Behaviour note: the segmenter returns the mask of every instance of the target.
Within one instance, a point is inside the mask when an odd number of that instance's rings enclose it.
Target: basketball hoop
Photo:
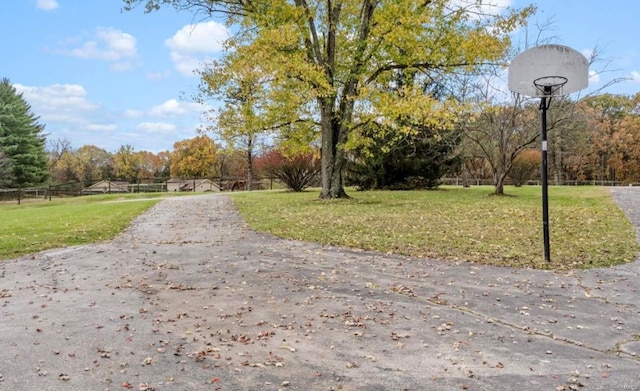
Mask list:
[[[568,81],[568,77],[558,76],[543,76],[545,77],[540,77],[534,80],[533,83],[537,90],[544,96],[548,96],[563,95],[561,90]]]
[[[509,67],[509,89],[513,92],[527,96],[540,98],[541,122],[541,166],[543,231],[544,253],[545,260],[550,262],[548,190],[547,168],[547,113],[552,97],[558,97],[582,90],[588,86],[588,61],[582,54],[568,47],[560,45],[541,45],[529,49],[515,57]]]

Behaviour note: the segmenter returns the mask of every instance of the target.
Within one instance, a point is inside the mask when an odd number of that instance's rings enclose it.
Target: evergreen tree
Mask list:
[[[10,160],[0,149],[0,188],[4,187],[8,187],[12,184],[14,180],[13,171],[12,165]]]
[[[360,190],[382,189],[395,190],[425,189],[433,189],[439,186],[441,177],[459,163],[459,158],[452,152],[460,142],[460,133],[456,131],[440,134],[437,138],[434,132],[423,126],[416,126],[416,135],[397,140],[389,132],[381,132],[376,129],[368,129],[364,132],[371,142],[365,147],[359,147],[351,151],[351,158],[347,165],[346,183],[356,187]],[[382,133],[387,137],[379,137]]]
[[[9,166],[7,176],[3,175],[6,181],[5,186],[21,188],[40,185],[46,182],[48,178],[48,162],[45,145],[44,125],[38,123],[38,118],[31,111],[31,107],[17,91],[6,77],[0,81],[0,149],[8,162],[2,166]]]

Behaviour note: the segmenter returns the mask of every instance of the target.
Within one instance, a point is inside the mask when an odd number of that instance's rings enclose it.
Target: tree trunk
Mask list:
[[[340,147],[347,140],[348,130],[353,118],[353,111],[359,83],[361,68],[366,63],[367,42],[371,29],[374,11],[378,5],[377,1],[366,0],[362,6],[361,23],[358,29],[357,47],[352,56],[353,65],[349,75],[345,80],[337,108],[338,96],[319,98],[318,102],[321,109],[321,135],[322,139],[321,154],[322,189],[320,197],[324,199],[341,198],[349,198],[344,190],[342,173],[346,159],[345,152]],[[324,63],[327,78],[333,86],[336,81],[336,47],[335,32],[337,28],[340,14],[341,6],[337,5],[330,12],[330,23],[335,27],[328,30],[326,51],[327,55],[326,61],[321,59],[320,63]]]
[[[495,187],[494,194],[497,195],[504,195],[504,183],[506,179],[507,175],[506,173],[495,174]]]
[[[345,154],[343,150],[339,149],[340,142],[345,136],[340,123],[333,117],[332,100],[328,98],[322,102],[321,133],[322,138],[321,151],[321,164],[322,188],[320,198],[324,199],[343,198],[349,198],[344,190],[343,183],[342,171],[345,159]]]
[[[468,176],[468,170],[466,166],[466,162],[463,161],[462,168],[463,187],[466,188],[470,187]]]
[[[250,191],[252,190],[253,172],[253,139],[251,135],[248,135],[246,155],[247,157],[247,177],[245,186],[245,190]]]

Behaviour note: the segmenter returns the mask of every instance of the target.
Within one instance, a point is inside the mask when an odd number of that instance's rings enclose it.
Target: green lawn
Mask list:
[[[491,187],[443,187],[439,191],[350,192],[352,199],[324,201],[318,199],[317,189],[301,193],[277,192],[255,192],[232,195],[235,203],[250,226],[258,230],[268,232],[280,237],[377,251],[448,260],[461,260],[496,265],[563,269],[607,266],[632,261],[639,250],[632,225],[612,200],[606,188],[594,187],[549,187],[550,211],[551,264],[544,262],[543,251],[540,187],[507,188],[508,196],[489,196]]]
[[[48,249],[97,242],[112,238],[129,226],[132,220],[157,202],[159,197],[167,195],[162,193],[151,194],[99,195],[72,198],[34,201],[26,200],[20,205],[15,202],[0,204],[0,259],[7,259]]]

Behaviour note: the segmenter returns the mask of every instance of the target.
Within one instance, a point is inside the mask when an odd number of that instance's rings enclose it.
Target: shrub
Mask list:
[[[299,192],[314,184],[319,177],[321,168],[320,161],[314,153],[299,153],[292,156],[287,156],[278,150],[272,150],[265,153],[256,160],[256,167],[266,173],[280,180],[292,191]]]
[[[371,147],[369,153],[358,150],[353,151],[352,158],[347,167],[347,184],[355,186],[360,190],[380,189],[395,190],[432,189],[439,187],[441,177],[449,170],[458,163],[456,157],[450,154],[458,141],[458,135],[452,132],[441,138],[425,137],[397,142],[389,151],[385,151],[381,146],[386,145],[387,140],[374,140],[380,142]]]
[[[540,169],[541,161],[540,151],[533,149],[526,149],[519,154],[513,161],[509,176],[516,187],[520,187],[533,177],[538,171]]]

